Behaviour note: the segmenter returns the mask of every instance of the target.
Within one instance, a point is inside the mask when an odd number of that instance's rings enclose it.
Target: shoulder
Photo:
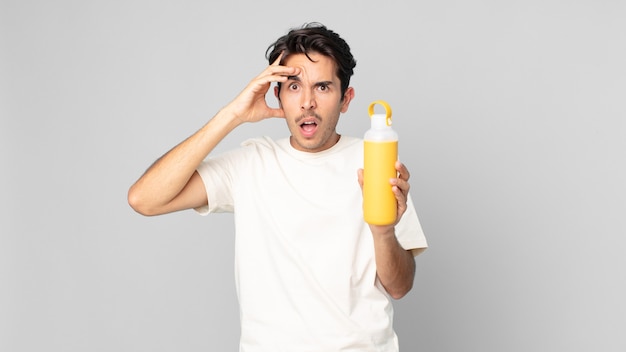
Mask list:
[[[221,159],[235,161],[243,161],[252,159],[253,160],[257,158],[261,155],[275,154],[275,150],[280,149],[278,142],[269,137],[256,137],[245,140],[240,143],[239,147],[225,151],[216,155],[209,157],[210,160],[217,160]]]
[[[344,154],[348,154],[354,156],[360,156],[363,151],[363,139],[350,136],[344,136],[342,135],[337,145],[333,148],[335,153],[343,155]]]
[[[282,145],[283,140],[274,141],[271,137],[265,136],[257,137],[248,139],[242,142],[240,145],[243,148],[267,149],[273,150],[278,148],[281,143]]]
[[[209,155],[201,164],[199,168],[201,170],[209,168],[220,168],[223,170],[240,168],[250,164],[251,161],[258,160],[260,155],[273,154],[273,150],[277,149],[275,141],[268,137],[259,137],[248,139],[242,142],[239,147],[227,150],[213,155]]]
[[[342,135],[339,141],[340,146],[344,147],[345,148],[357,148],[362,147],[363,143],[363,139],[351,136],[348,136]]]

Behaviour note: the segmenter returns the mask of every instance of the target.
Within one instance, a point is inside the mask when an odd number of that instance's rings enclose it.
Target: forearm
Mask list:
[[[394,299],[398,299],[402,297],[411,290],[413,283],[415,272],[415,262],[411,251],[404,250],[398,242],[392,227],[391,229],[380,233],[374,233],[375,258],[376,262],[378,278],[387,291]]]
[[[128,194],[129,203],[137,211],[146,215],[153,215],[165,212],[165,207],[181,193],[200,164],[222,139],[240,123],[232,114],[223,109],[198,131],[172,149],[156,161],[131,187]]]

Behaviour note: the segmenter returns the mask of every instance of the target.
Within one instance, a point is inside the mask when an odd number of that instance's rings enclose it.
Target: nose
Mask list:
[[[314,93],[309,91],[310,90],[303,90],[303,91],[301,103],[301,109],[304,110],[308,110],[313,109],[316,107],[316,103]]]

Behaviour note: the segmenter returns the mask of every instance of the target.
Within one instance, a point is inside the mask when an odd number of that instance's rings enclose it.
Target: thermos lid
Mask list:
[[[385,115],[381,114],[375,114],[371,116],[371,128],[377,130],[390,128],[390,127],[387,123],[387,119]]]
[[[382,100],[378,100],[371,103],[368,108],[368,113],[371,118],[371,127],[375,129],[379,129],[391,126],[392,122],[392,112],[391,108],[388,103]],[[385,114],[374,114],[374,107],[376,104],[383,106],[385,110]]]

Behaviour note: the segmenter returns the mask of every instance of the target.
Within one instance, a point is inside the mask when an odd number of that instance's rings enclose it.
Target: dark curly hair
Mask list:
[[[341,83],[341,91],[342,99],[348,87],[356,65],[356,61],[351,53],[349,45],[338,34],[319,23],[305,23],[301,28],[293,28],[285,35],[281,37],[268,47],[266,53],[266,57],[271,65],[283,52],[282,62],[291,54],[299,53],[304,54],[312,61],[311,57],[308,54],[312,51],[331,58],[336,63],[337,69],[336,73]]]

